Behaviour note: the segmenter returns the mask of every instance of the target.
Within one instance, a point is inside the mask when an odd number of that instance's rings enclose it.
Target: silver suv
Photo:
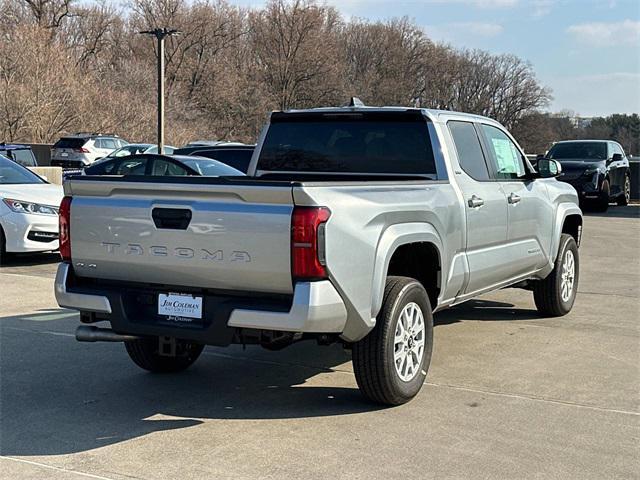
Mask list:
[[[98,159],[106,156],[115,150],[129,143],[115,135],[108,135],[93,133],[76,133],[76,134],[60,138],[53,146],[51,150],[51,165],[66,168],[82,168],[92,163]]]

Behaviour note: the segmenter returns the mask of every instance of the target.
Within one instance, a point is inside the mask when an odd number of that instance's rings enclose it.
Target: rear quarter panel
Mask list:
[[[325,186],[317,187],[305,186],[294,189],[294,201],[296,205],[314,205],[327,206],[332,212],[326,228],[326,258],[330,278],[347,304],[349,319],[343,337],[352,341],[361,338],[372,328],[381,305],[387,266],[393,252],[401,244],[423,241],[435,243],[440,251],[443,272],[448,272],[452,257],[462,249],[462,227],[464,220],[461,216],[457,198],[451,185],[446,182],[424,181],[426,182],[365,185]]]

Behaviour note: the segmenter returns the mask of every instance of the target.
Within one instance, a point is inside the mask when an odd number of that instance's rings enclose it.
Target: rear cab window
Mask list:
[[[399,112],[380,112],[274,113],[259,156],[257,166],[257,172],[343,173],[352,174],[380,174],[421,176],[432,179],[438,178],[432,141],[437,141],[432,124],[418,111],[403,111]]]

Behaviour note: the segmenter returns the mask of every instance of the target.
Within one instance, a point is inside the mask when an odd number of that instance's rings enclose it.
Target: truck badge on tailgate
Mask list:
[[[192,259],[207,260],[217,262],[221,262],[225,260],[225,255],[223,250],[218,250],[212,251],[205,249],[194,249],[183,247],[176,247],[172,249],[165,246],[152,246],[145,249],[142,245],[130,243],[123,245],[119,243],[107,242],[102,242],[101,245],[106,248],[107,254],[117,254],[122,253],[125,255],[140,256],[147,255],[159,257],[163,257],[172,256],[185,259]],[[227,260],[231,262],[238,262],[247,263],[251,262],[251,257],[248,252],[242,251],[233,251],[228,254]]]

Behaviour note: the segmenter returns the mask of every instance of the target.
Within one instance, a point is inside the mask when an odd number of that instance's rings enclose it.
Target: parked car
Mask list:
[[[83,133],[78,133],[74,135],[63,137],[54,144],[51,150],[51,165],[66,168],[77,169],[82,168],[92,163],[98,159],[107,156],[117,149],[129,143],[115,135],[110,135]]]
[[[247,177],[206,178],[76,177],[68,182],[61,210],[61,264],[54,284],[58,305],[79,310],[82,323],[108,322],[111,328],[80,326],[75,334],[79,341],[123,341],[132,360],[141,368],[156,372],[177,372],[191,366],[206,345],[257,344],[276,350],[303,339],[314,339],[321,344],[340,342],[351,349],[357,383],[367,399],[384,404],[399,405],[414,397],[425,382],[432,352],[433,312],[510,285],[531,290],[539,312],[547,317],[568,314],[576,298],[582,218],[575,189],[553,178],[561,172],[555,160],[542,159],[536,172],[510,134],[496,121],[475,115],[422,109],[349,107],[272,113]]]
[[[187,176],[191,175],[208,176],[244,176],[245,174],[221,162],[211,159],[198,157],[178,155],[140,154],[114,158],[108,157],[98,161],[84,169],[84,175],[136,175],[159,176]]]
[[[103,158],[108,158],[121,157],[130,155],[147,153],[152,154],[158,154],[158,149],[157,144],[141,143],[131,143],[126,145],[115,150],[105,157]],[[163,154],[172,154],[177,147],[166,145],[163,148]]]
[[[215,159],[245,173],[248,171],[249,165],[256,145],[248,145],[239,143],[223,142],[219,142],[214,145],[191,145],[174,150],[174,154],[185,155],[195,155]]]
[[[58,211],[63,195],[62,186],[50,184],[26,168],[0,154],[0,265],[5,260],[8,254],[19,252],[29,252],[50,251],[58,249]]]
[[[9,144],[2,142],[0,145],[0,155],[1,155],[25,167],[37,167],[37,160],[30,146],[19,144]]]
[[[605,140],[574,140],[555,143],[547,153],[546,157],[560,162],[563,172],[559,179],[570,184],[577,190],[581,203],[585,206],[591,206],[600,211],[606,211],[610,202],[615,201],[619,205],[626,205],[630,202],[631,188],[630,165],[621,145],[617,142]]]

